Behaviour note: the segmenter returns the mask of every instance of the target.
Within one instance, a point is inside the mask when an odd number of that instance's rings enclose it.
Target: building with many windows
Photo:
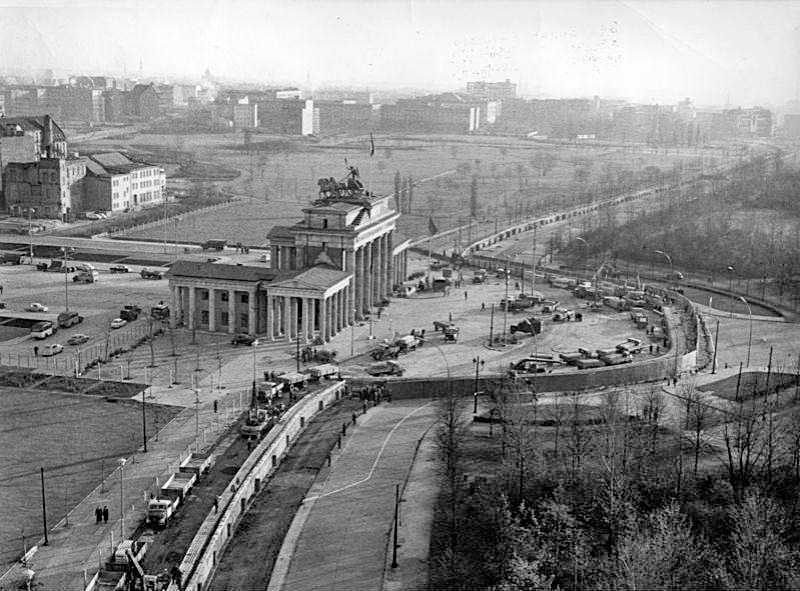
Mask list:
[[[84,183],[83,206],[85,211],[134,211],[164,203],[166,181],[164,169],[157,166],[132,161],[122,154],[117,152],[90,155],[86,160],[86,179]]]
[[[3,181],[6,209],[11,215],[26,216],[31,212],[38,218],[60,219],[64,221],[72,221],[76,212],[82,211],[83,181],[86,174],[86,158],[42,158],[35,162],[9,163],[6,168]]]
[[[357,172],[353,168],[347,181],[338,183],[331,179],[320,179],[320,198],[303,210],[304,218],[291,226],[274,226],[268,235],[271,247],[272,268],[186,261],[178,260],[168,271],[173,313],[170,318],[171,324],[218,332],[246,332],[273,340],[281,338],[311,342],[316,338],[327,341],[345,327],[383,303],[406,274],[406,250],[409,242],[397,239],[395,225],[399,215],[392,207],[392,197],[369,194],[360,183]]]

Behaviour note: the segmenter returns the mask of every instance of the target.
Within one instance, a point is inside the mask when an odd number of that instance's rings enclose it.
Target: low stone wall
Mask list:
[[[181,571],[184,575],[183,589],[202,590],[213,575],[218,560],[232,536],[239,521],[267,478],[273,473],[293,442],[317,413],[342,397],[345,382],[336,382],[327,388],[302,399],[287,412],[247,459],[234,477],[233,482],[219,498],[219,513],[211,512],[201,525],[180,565]],[[179,591],[179,587],[173,583],[169,585],[169,591]]]

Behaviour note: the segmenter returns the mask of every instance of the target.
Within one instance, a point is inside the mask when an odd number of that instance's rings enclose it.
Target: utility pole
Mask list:
[[[146,419],[145,392],[145,388],[142,391],[142,418],[143,452],[146,453],[147,451],[147,442]]]
[[[44,535],[44,544],[46,547],[49,543],[48,538],[48,531],[46,513],[46,503],[44,483],[44,468],[40,466],[41,486],[42,508],[42,512]]]
[[[69,312],[68,293],[68,278],[69,274],[66,272],[67,262],[67,250],[68,250],[66,246],[62,247],[63,253],[63,265],[65,269],[64,275],[65,291],[65,312]]]
[[[506,343],[507,316],[509,305],[509,298],[508,287],[510,271],[507,267],[504,271],[505,279],[505,300],[503,320],[503,345],[507,344]]]
[[[397,558],[398,538],[399,504],[399,484],[396,484],[396,488],[394,512],[394,526],[393,549],[391,568],[397,568],[398,566]]]
[[[199,453],[199,402],[200,404],[199,395],[199,390],[195,387],[195,402],[194,400],[195,408],[195,425],[196,429],[195,438],[195,449],[196,453]]]
[[[533,243],[532,260],[531,283],[531,296],[534,296],[535,284],[536,258],[537,236],[537,224],[534,224],[533,233]]]
[[[494,303],[491,304],[490,320],[489,341],[489,342],[490,347],[493,343],[493,334],[494,312]]]
[[[719,333],[719,327],[720,323],[718,318],[716,321],[716,327],[714,347],[714,351],[712,363],[712,374],[716,374],[717,354]]]

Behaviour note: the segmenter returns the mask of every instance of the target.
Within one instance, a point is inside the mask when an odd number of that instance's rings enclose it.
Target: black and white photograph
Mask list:
[[[0,0],[0,591],[790,591],[800,589],[800,0]]]

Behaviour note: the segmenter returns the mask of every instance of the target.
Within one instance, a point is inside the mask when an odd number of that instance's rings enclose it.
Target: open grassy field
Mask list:
[[[28,546],[37,542],[42,534],[40,467],[44,467],[48,526],[52,527],[76,504],[114,470],[118,458],[130,455],[141,443],[141,408],[134,403],[119,402],[114,403],[91,397],[69,395],[32,389],[4,388],[0,389],[0,449],[4,450],[0,458],[0,565],[9,564],[23,552],[23,535]],[[148,437],[166,424],[181,409],[147,405]]]
[[[211,185],[244,197],[249,203],[209,215],[184,215],[174,226],[175,235],[198,241],[218,237],[258,246],[272,225],[291,223],[318,194],[317,181],[320,177],[345,177],[345,160],[359,168],[367,188],[379,194],[392,194],[397,171],[403,179],[412,178],[414,183],[412,199],[398,225],[406,237],[426,235],[429,215],[441,231],[469,221],[472,184],[476,181],[476,218],[493,222],[550,210],[573,203],[583,194],[614,182],[634,183],[644,178],[647,167],[656,166],[666,171],[681,161],[686,169],[700,157],[716,157],[716,152],[655,152],[651,149],[547,145],[516,138],[447,136],[376,136],[376,154],[369,158],[369,138],[298,139],[254,134],[248,150],[240,134],[169,135],[143,134],[99,141],[80,147],[84,150],[123,149],[139,153],[150,159],[163,159],[169,173],[176,174],[171,152],[180,153],[199,162],[212,163],[221,169],[242,171],[237,178],[224,181],[196,180],[195,184]],[[136,232],[137,238],[163,238],[162,227]],[[167,180],[177,186],[186,187],[186,178]]]

